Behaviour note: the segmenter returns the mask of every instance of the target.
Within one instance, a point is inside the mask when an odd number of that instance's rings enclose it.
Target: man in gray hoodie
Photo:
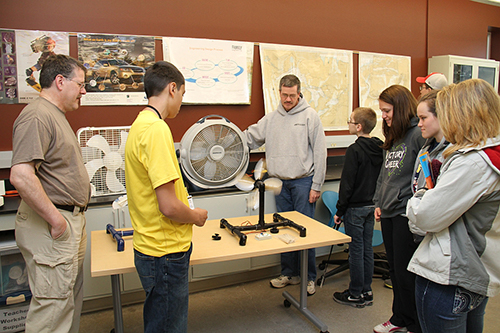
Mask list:
[[[276,110],[266,115],[244,132],[250,149],[255,149],[266,143],[266,155],[267,171],[269,176],[280,178],[283,182],[282,192],[276,196],[276,204],[278,212],[297,211],[312,218],[315,210],[315,204],[320,195],[326,172],[326,158],[327,154],[324,131],[319,117],[316,111],[310,107],[301,94],[299,78],[292,74],[281,77],[279,88],[281,103]],[[272,287],[281,288],[289,284],[300,284],[299,252],[290,252],[281,254],[281,276],[270,281]],[[308,295],[312,295],[316,292],[314,282],[316,278],[315,255],[315,249],[310,249],[308,255]]]

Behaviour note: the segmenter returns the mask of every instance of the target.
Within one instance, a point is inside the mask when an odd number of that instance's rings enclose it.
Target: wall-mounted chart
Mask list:
[[[78,34],[78,57],[87,69],[86,76],[86,86],[87,94],[82,97],[82,105],[140,105],[147,104],[143,81],[145,70],[155,62],[155,42],[153,36],[142,36],[95,34]]]
[[[175,65],[184,75],[186,82],[186,92],[182,102],[190,104],[250,104],[251,80],[253,57],[253,43],[204,39],[163,37],[163,44],[164,58]]]
[[[61,54],[69,55],[69,33],[65,32],[36,31],[22,30],[16,30],[17,62],[17,73],[19,84],[19,103],[28,103],[38,97],[41,90],[39,79],[40,72],[44,62],[50,55]]]
[[[360,52],[359,55],[359,105],[365,107],[370,107],[377,112],[377,125],[371,134],[384,140],[382,132],[382,120],[378,100],[380,93],[385,89],[392,85],[396,84],[404,86],[411,90],[410,80],[411,76],[411,57],[407,56],[374,53]]]
[[[347,128],[346,122],[352,109],[352,51],[323,48],[259,43],[263,80],[265,111],[267,113],[274,111],[280,103],[279,84],[281,77],[287,74],[295,74],[301,81],[301,92],[306,100],[318,113],[325,130],[338,130]]]
[[[15,30],[7,30],[1,29],[0,32],[1,39],[0,46],[0,104],[11,104],[18,103],[18,82],[16,72],[16,66],[17,58],[15,36]]]

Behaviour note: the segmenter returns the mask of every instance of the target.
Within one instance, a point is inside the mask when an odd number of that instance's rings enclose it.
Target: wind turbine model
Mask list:
[[[306,236],[306,228],[290,220],[283,217],[277,213],[273,214],[273,223],[266,223],[264,219],[264,198],[266,188],[273,191],[276,196],[281,192],[282,182],[279,178],[269,178],[265,180],[261,180],[266,172],[264,159],[260,159],[256,165],[254,176],[255,180],[246,175],[239,179],[236,185],[237,188],[244,191],[250,191],[254,189],[252,196],[252,200],[254,200],[254,207],[259,207],[259,217],[258,224],[241,226],[232,226],[226,219],[222,218],[220,221],[220,228],[226,228],[234,235],[239,236],[239,246],[246,246],[247,236],[244,231],[264,230],[269,229],[271,233],[278,233],[279,231],[278,227],[290,227],[298,230],[301,238]]]

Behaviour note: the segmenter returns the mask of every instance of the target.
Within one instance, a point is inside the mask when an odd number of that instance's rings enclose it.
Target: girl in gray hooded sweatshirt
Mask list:
[[[408,220],[405,215],[407,201],[412,195],[411,186],[414,164],[418,153],[425,141],[417,125],[419,120],[416,116],[417,102],[415,98],[407,88],[399,85],[393,85],[383,91],[378,98],[383,120],[383,132],[386,139],[383,146],[384,152],[384,159],[377,183],[377,189],[374,197],[375,209],[375,219],[381,221],[383,237],[390,269],[390,274],[393,287],[393,315],[389,320],[374,327],[374,333],[398,332],[397,331],[421,332],[417,316],[415,304],[415,275],[407,271],[407,266],[417,246],[408,227]]]

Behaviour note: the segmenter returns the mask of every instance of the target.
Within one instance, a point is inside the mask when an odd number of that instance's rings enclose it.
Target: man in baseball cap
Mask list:
[[[424,77],[417,77],[416,80],[417,82],[422,84],[420,87],[420,97],[428,93],[432,90],[438,90],[448,85],[448,82],[445,76],[441,73],[434,72]]]

